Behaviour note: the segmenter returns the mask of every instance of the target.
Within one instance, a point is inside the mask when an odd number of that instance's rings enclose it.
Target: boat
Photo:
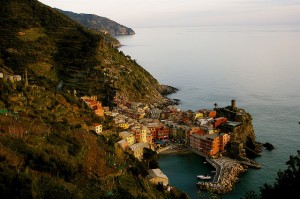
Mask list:
[[[198,179],[202,179],[206,180],[211,179],[211,176],[207,175],[198,175],[197,177]]]

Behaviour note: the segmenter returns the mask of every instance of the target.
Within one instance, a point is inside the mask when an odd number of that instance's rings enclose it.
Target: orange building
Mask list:
[[[147,127],[150,131],[152,135],[153,139],[158,140],[168,140],[169,138],[170,131],[169,127],[167,127],[160,123],[149,123],[146,125]]]
[[[207,117],[212,118],[216,117],[216,113],[217,114],[215,110],[212,110],[202,109],[197,111],[198,114],[202,114],[204,116],[202,117]]]
[[[202,128],[198,127],[192,127],[190,131],[188,132],[187,133],[186,138],[189,142],[190,140],[190,136],[193,134],[201,135],[202,136],[206,134],[206,133]]]
[[[222,134],[215,133],[213,134],[199,135],[195,133],[191,135],[190,136],[190,146],[194,149],[198,151],[207,156],[212,156],[224,150],[226,146],[230,139],[230,137],[228,134],[220,133]]]
[[[215,118],[213,122],[213,127],[216,128],[220,126],[222,124],[227,122],[227,118],[223,117],[217,117],[219,118]]]
[[[215,110],[209,110],[208,118],[209,117],[213,118],[216,117],[216,113],[217,114]]]

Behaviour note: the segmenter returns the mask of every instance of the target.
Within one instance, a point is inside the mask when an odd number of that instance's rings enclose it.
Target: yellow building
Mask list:
[[[143,154],[144,148],[149,148],[149,144],[145,143],[137,143],[135,144],[134,144],[130,146],[129,145],[129,150],[138,160],[142,160],[143,158]]]
[[[127,141],[128,145],[129,146],[133,145],[136,141],[135,139],[135,135],[132,133],[125,131],[122,132],[121,133],[120,131],[119,136]]]
[[[131,129],[135,134],[136,140],[138,142],[142,143],[146,143],[147,141],[147,135],[152,133],[150,131],[147,127],[143,125],[141,126],[137,126]]]
[[[124,123],[120,123],[119,122],[118,127],[125,129],[128,129],[129,128],[129,124],[126,122],[122,122]]]
[[[195,118],[193,119],[201,118],[205,117],[204,116],[203,112],[196,112],[195,114]]]

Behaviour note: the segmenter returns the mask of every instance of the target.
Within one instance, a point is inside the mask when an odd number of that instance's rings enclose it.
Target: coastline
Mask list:
[[[236,161],[227,157],[221,157],[223,158],[213,159],[206,158],[209,163],[213,166],[214,166],[216,170],[215,175],[212,181],[208,182],[199,182],[197,185],[200,189],[207,190],[211,191],[215,193],[222,194],[227,193],[233,190],[235,183],[239,181],[238,176],[246,171],[246,168],[238,161]]]
[[[157,152],[162,155],[177,155],[192,154],[193,152],[188,148],[184,146],[176,144],[170,144],[172,145],[168,146],[168,149]]]
[[[172,144],[158,154],[165,155],[180,155],[191,154],[193,153],[206,158],[206,161],[210,164],[215,168],[215,173],[211,181],[202,181],[197,183],[198,188],[202,190],[207,190],[211,191],[215,193],[222,194],[227,193],[233,190],[235,183],[239,181],[238,176],[243,173],[247,170],[247,166],[243,166],[241,162],[229,158],[225,156],[217,159],[210,158],[198,153],[191,149],[191,148],[176,144]]]

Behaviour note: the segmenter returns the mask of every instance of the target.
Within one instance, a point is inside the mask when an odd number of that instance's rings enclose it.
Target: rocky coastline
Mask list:
[[[199,181],[197,184],[198,188],[202,190],[207,190],[219,194],[224,194],[232,191],[235,185],[239,181],[239,177],[242,173],[246,172],[248,167],[259,168],[256,163],[249,161],[240,161],[232,159],[228,157],[224,156],[217,159],[213,159],[206,156],[206,161],[212,165],[215,169],[214,173],[215,173],[211,181]],[[172,143],[174,144],[169,145],[166,150],[162,150],[158,154],[165,155],[183,155],[188,154],[195,153],[191,148],[176,144]],[[197,153],[196,154],[202,156],[201,154]]]
[[[197,185],[200,189],[204,190],[208,190],[214,193],[221,194],[227,193],[231,191],[232,191],[233,187],[234,187],[235,183],[239,181],[238,176],[242,173],[246,171],[246,167],[242,166],[239,162],[228,158],[218,158],[220,159],[208,161],[216,168],[216,173],[213,180],[210,182],[198,182]]]
[[[161,84],[158,90],[159,92],[160,93],[165,96],[171,94],[175,93],[179,90],[177,88],[170,86]]]

